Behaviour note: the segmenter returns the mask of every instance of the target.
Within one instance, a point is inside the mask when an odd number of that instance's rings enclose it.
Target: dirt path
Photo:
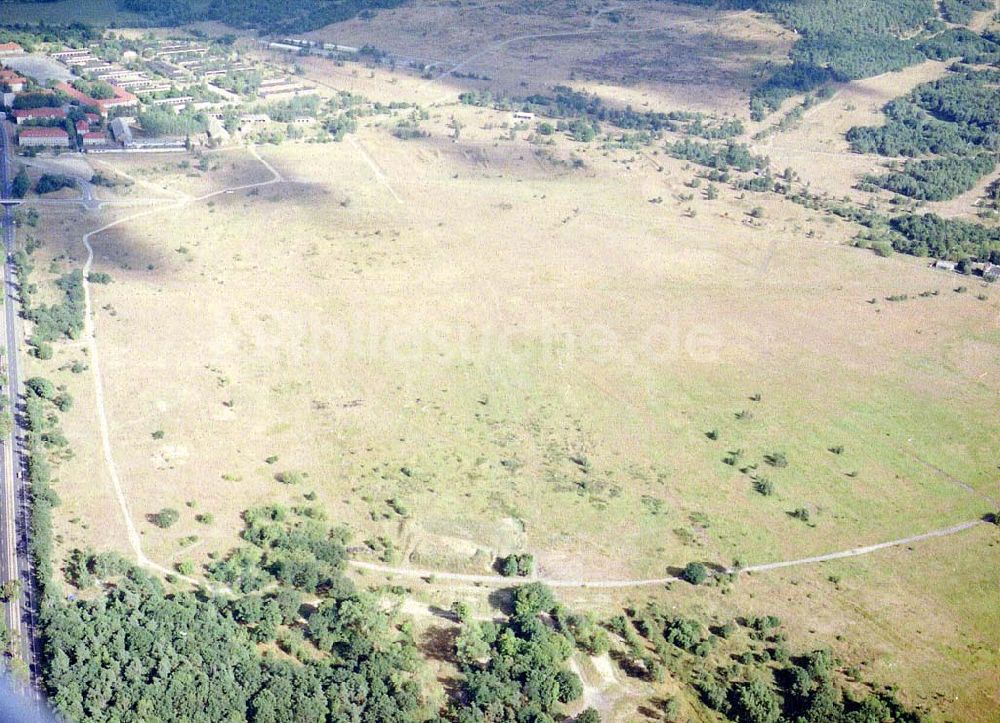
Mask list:
[[[522,578],[509,578],[493,575],[480,575],[391,566],[362,561],[352,560],[348,562],[354,568],[404,577],[426,578],[504,587],[521,582],[540,582],[553,588],[573,588],[616,589],[663,585],[681,580],[675,576],[641,579],[601,580],[576,579],[555,579],[542,577]],[[726,572],[760,572],[789,567],[808,565],[869,554],[884,549],[911,544],[930,539],[956,534],[986,523],[982,520],[975,520],[895,540],[810,557],[745,566],[739,570],[727,569]]]
[[[87,252],[87,257],[82,271],[85,306],[83,339],[89,353],[96,402],[95,408],[104,461],[120,511],[125,522],[129,544],[140,566],[165,574],[172,574],[195,586],[203,584],[193,578],[178,574],[166,567],[148,558],[143,551],[141,537],[135,526],[132,514],[113,454],[104,393],[103,377],[100,366],[100,359],[95,331],[95,316],[93,310],[90,284],[87,279],[94,260],[94,250],[90,241],[93,236],[136,219],[166,210],[179,210],[191,203],[206,200],[222,194],[283,182],[281,175],[268,163],[261,158],[254,147],[250,147],[250,153],[272,173],[272,178],[265,181],[224,189],[195,197],[186,197],[166,206],[161,206],[115,220],[83,235],[82,240]]]

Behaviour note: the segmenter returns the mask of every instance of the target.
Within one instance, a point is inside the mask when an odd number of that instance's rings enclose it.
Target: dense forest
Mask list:
[[[262,594],[229,596],[198,592],[167,593],[161,583],[113,554],[88,555],[77,552],[67,566],[67,576],[85,592],[99,582],[103,592],[67,603],[52,596],[44,610],[45,681],[53,706],[73,720],[111,721],[115,720],[404,721],[417,719],[423,703],[415,676],[419,666],[416,647],[406,627],[379,608],[377,600],[339,574],[340,564],[330,564],[320,587],[312,578],[287,576],[290,584]],[[247,512],[248,534],[274,535],[268,549],[282,548],[270,563],[279,568],[316,565],[319,558],[343,557],[342,530],[306,517],[314,512],[274,507]],[[312,601],[304,603],[303,593],[308,593]]]
[[[193,2],[189,0],[117,0],[121,9],[142,13],[158,24],[174,25],[199,20],[214,20],[226,23],[235,27],[256,29],[268,33],[298,33],[352,18],[359,14],[366,14],[376,9],[396,7],[406,0],[298,0],[293,3],[277,3],[270,0],[212,0],[206,4]]]
[[[883,109],[888,121],[882,126],[855,127],[849,130],[846,137],[855,152],[916,158],[933,154],[940,157],[908,161],[900,171],[865,178],[861,187],[877,186],[919,200],[941,201],[950,199],[972,188],[985,175],[992,172],[996,165],[996,152],[1000,146],[1000,98],[995,85],[1000,73],[993,70],[982,71],[960,70],[935,81],[920,85],[907,96],[892,101]]]
[[[962,28],[949,28],[940,21],[933,0],[898,0],[892,3],[863,0],[681,0],[690,4],[755,10],[769,14],[782,24],[795,30],[799,36],[790,53],[791,64],[773,69],[751,95],[751,111],[755,121],[778,109],[783,101],[794,95],[811,91],[830,82],[863,78],[904,68],[929,58],[963,57],[968,62],[990,62],[996,59],[997,48],[994,43]],[[944,16],[955,23],[968,23],[972,11],[993,7],[987,0],[946,0],[941,3]]]
[[[261,0],[117,0],[117,8],[147,16],[150,25],[173,26],[197,21],[210,20],[220,21],[239,28],[255,29],[263,33],[298,33],[352,18],[358,15],[366,15],[377,9],[397,7],[407,0],[301,0],[285,3]],[[28,2],[55,2],[58,0],[22,0]]]

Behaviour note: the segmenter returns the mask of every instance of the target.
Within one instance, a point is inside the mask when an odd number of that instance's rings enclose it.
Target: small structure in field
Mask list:
[[[133,141],[133,137],[128,118],[122,117],[118,117],[111,121],[110,127],[112,135],[116,141],[127,147],[131,145]]]
[[[270,120],[269,116],[262,114],[248,114],[240,116],[239,131],[242,133],[258,128],[266,126]]]

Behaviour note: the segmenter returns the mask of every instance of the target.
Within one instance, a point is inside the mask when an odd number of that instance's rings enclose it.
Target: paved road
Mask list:
[[[38,699],[38,648],[40,644],[35,623],[37,613],[35,583],[28,547],[30,528],[30,504],[26,482],[23,429],[16,423],[10,436],[0,441],[0,475],[2,483],[2,506],[0,510],[0,531],[2,535],[2,581],[20,580],[21,595],[5,605],[7,626],[16,636],[19,656],[30,672],[29,684],[34,693],[33,698]],[[4,399],[9,409],[16,412],[20,409],[21,386],[18,345],[18,317],[16,311],[18,300],[17,280],[12,259],[15,237],[12,208],[4,206],[3,237],[5,250],[4,277],[4,302],[5,354],[7,384],[3,389]],[[0,179],[3,199],[10,196],[12,176],[8,125],[0,120]]]

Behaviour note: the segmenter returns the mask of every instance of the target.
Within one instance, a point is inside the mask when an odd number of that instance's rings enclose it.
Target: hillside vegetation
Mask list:
[[[158,24],[173,25],[200,20],[217,20],[239,28],[250,28],[270,33],[301,32],[351,18],[359,14],[382,8],[389,8],[402,4],[403,0],[299,0],[293,3],[277,3],[266,0],[213,0],[204,7],[200,9],[188,0],[119,0],[119,6],[124,10],[142,13]]]

